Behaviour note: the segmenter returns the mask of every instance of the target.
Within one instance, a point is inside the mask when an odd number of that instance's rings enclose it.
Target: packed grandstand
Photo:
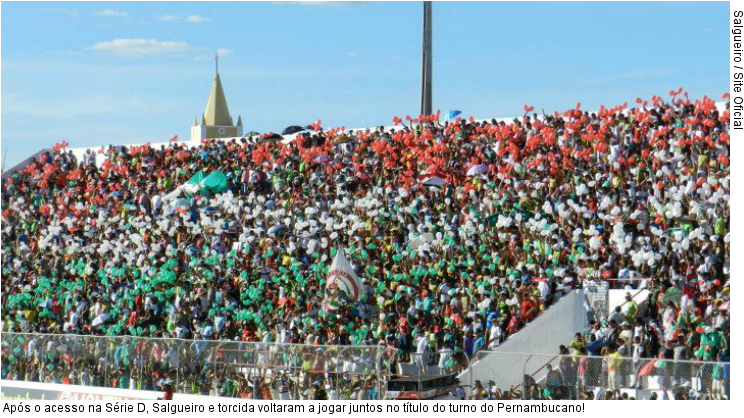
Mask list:
[[[681,89],[661,98],[586,113],[579,105],[563,113],[537,115],[526,105],[524,116],[510,121],[462,119],[444,121],[438,115],[393,120],[394,126],[355,130],[326,129],[318,122],[284,140],[274,135],[153,146],[103,147],[76,157],[63,143],[14,174],[2,178],[2,379],[160,390],[178,378],[176,391],[256,398],[373,399],[382,395],[372,379],[382,373],[396,374],[398,363],[434,363],[442,372],[460,372],[479,351],[493,350],[545,311],[562,295],[587,283],[608,282],[611,288],[649,290],[643,311],[632,301],[594,320],[589,330],[554,350],[561,357],[543,381],[505,389],[479,381],[452,394],[480,399],[585,399],[598,396],[624,398],[619,389],[636,385],[640,377],[661,374],[675,398],[727,398],[730,342],[729,294],[730,148],[728,103],[718,105],[708,97],[692,101]],[[358,290],[328,286],[329,267],[339,256],[348,262]],[[218,371],[234,355],[249,364],[292,363],[296,369],[249,375],[244,368]],[[695,390],[676,383],[693,374],[706,384]],[[70,336],[99,336],[78,347]],[[315,346],[318,351],[290,352]]]

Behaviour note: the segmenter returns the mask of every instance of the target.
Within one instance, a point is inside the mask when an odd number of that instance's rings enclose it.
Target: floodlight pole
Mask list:
[[[5,164],[7,156],[7,147],[4,148],[4,149],[2,161],[2,166],[0,169],[0,171],[4,173],[5,171]]]
[[[432,24],[431,20],[432,16],[432,1],[424,1],[423,38],[422,76],[421,97],[421,114],[427,116],[432,114]]]

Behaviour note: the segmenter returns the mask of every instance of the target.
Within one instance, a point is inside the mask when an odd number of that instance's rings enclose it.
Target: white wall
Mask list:
[[[458,376],[462,385],[470,385],[472,371],[472,383],[479,379],[485,386],[490,379],[501,389],[507,389],[522,382],[524,373],[531,374],[545,364],[545,356],[537,356],[532,362],[529,353],[557,355],[559,344],[567,345],[577,332],[583,332],[588,328],[587,311],[585,304],[585,296],[583,290],[574,290],[564,296],[552,306],[493,351],[471,365],[470,369]]]
[[[162,392],[84,386],[5,380],[0,380],[0,388],[3,399],[58,399],[99,400],[103,399],[120,400],[155,400],[163,396]],[[215,397],[174,393],[174,400],[203,400]]]
[[[53,155],[53,150],[50,148],[45,148],[39,151],[38,151],[12,167],[3,172],[2,173],[2,179],[4,180],[15,173],[24,169],[32,163],[34,158],[39,157],[47,152]]]

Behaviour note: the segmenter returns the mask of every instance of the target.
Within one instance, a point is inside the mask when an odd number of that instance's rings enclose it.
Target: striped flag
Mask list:
[[[662,369],[667,367],[667,363],[662,354],[660,357],[656,359],[651,360],[638,371],[638,377],[646,376],[651,375],[652,371],[656,368]]]

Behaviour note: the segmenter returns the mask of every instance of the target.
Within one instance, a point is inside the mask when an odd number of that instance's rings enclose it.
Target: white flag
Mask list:
[[[337,287],[339,291],[345,293],[346,297],[351,300],[358,300],[361,294],[361,284],[357,276],[353,270],[350,264],[340,249],[336,254],[328,273],[326,285],[326,289]]]

